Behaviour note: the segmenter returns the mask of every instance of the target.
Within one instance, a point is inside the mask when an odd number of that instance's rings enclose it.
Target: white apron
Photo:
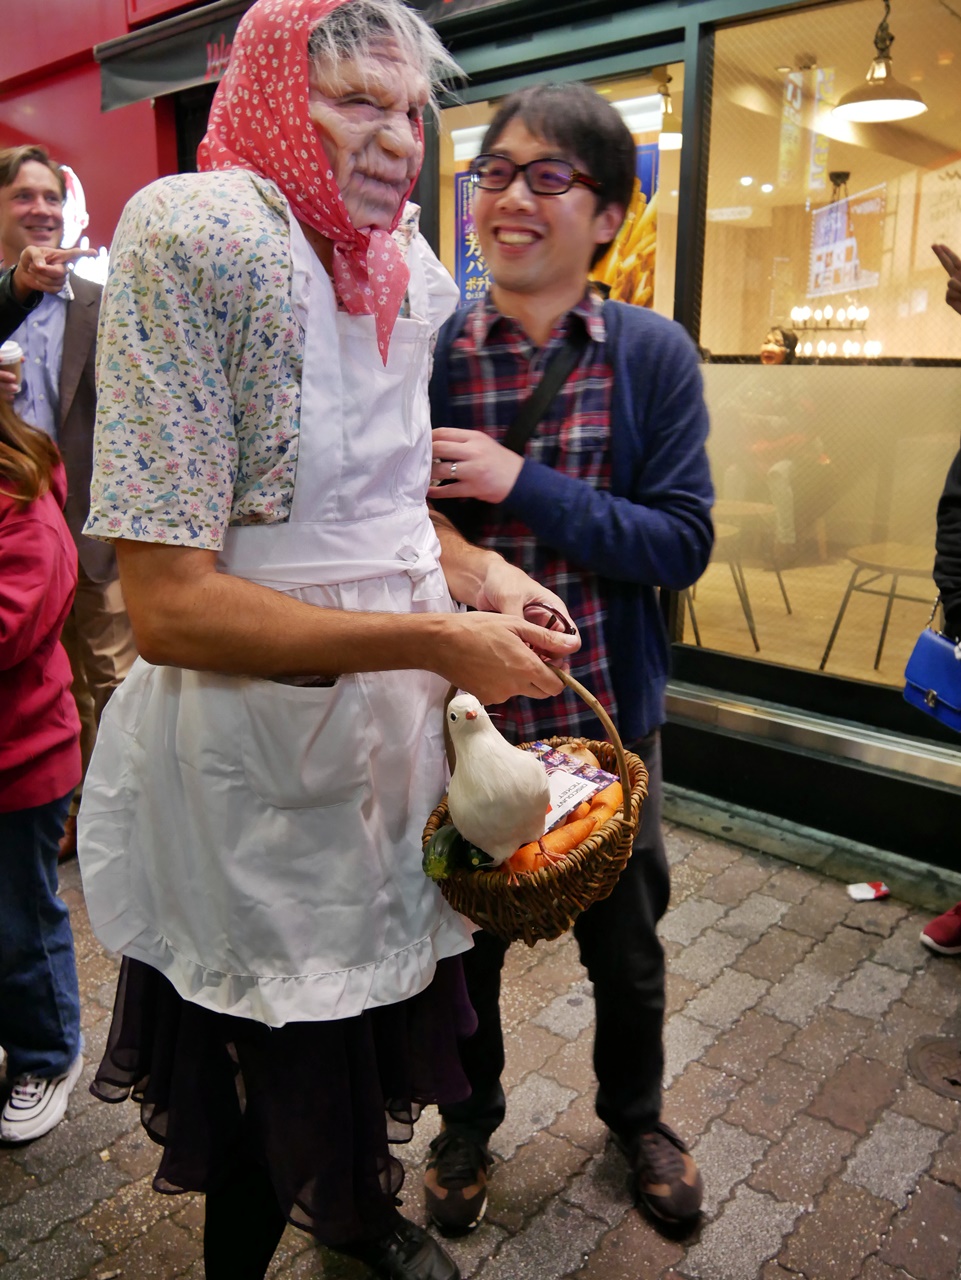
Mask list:
[[[93,929],[104,946],[159,968],[182,996],[205,1007],[279,1026],[289,1021],[337,1019],[408,998],[429,985],[437,960],[468,949],[472,926],[451,910],[421,870],[420,831],[445,786],[442,700],[448,683],[424,671],[403,671],[341,676],[332,687],[305,687],[149,665],[140,658],[106,709],[86,779],[79,823],[83,887]],[[418,237],[409,252],[411,317],[397,320],[385,369],[376,347],[373,317],[338,312],[330,282],[292,217],[293,306],[306,332],[297,474],[289,523],[230,527],[220,561],[221,568],[313,604],[343,609],[402,613],[453,610],[425,502],[432,453],[427,388],[429,338],[455,306],[457,290]]]

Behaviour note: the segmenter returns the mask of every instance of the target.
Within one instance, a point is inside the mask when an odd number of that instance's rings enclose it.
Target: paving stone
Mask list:
[[[675,1078],[687,1067],[688,1063],[699,1058],[704,1050],[713,1040],[715,1030],[681,1012],[665,1023],[663,1038],[665,1057],[665,1064],[663,1077],[664,1087],[669,1087]]]
[[[751,1009],[730,1029],[724,1032],[704,1054],[702,1060],[706,1065],[715,1067],[749,1081],[756,1080],[770,1058],[779,1053],[795,1033],[794,1025]]]
[[[930,1175],[937,1180],[951,1184],[961,1190],[961,1133],[956,1132],[944,1139],[934,1158],[930,1171]]]
[[[665,1270],[683,1258],[686,1249],[681,1244],[660,1236],[637,1212],[628,1212],[618,1225],[605,1234],[583,1268],[575,1274],[576,1280],[656,1280]]]
[[[819,939],[824,939],[847,914],[849,899],[841,900],[831,887],[820,881],[801,903],[793,905],[783,916],[781,923],[787,929]]]
[[[531,1023],[520,1025],[505,1041],[505,1068],[502,1079],[505,1089],[510,1089],[532,1070],[540,1070],[548,1060],[554,1056],[564,1041],[553,1033]]]
[[[666,939],[689,945],[706,929],[712,926],[725,914],[726,908],[720,904],[699,897],[686,899],[679,906],[668,911],[659,924],[659,933]]]
[[[744,856],[743,851],[724,841],[702,835],[690,853],[688,861],[693,865],[704,870],[713,876],[719,875],[728,867],[737,862]]]
[[[905,1116],[889,1113],[881,1117],[869,1135],[859,1144],[842,1175],[843,1180],[863,1187],[877,1197],[887,1199],[902,1208],[928,1166],[942,1138],[941,1132]]]
[[[97,1155],[91,1153],[59,1178],[40,1187],[0,1211],[0,1238],[4,1252],[11,1258],[16,1258],[34,1243],[47,1237],[60,1225],[80,1218],[96,1204],[116,1191],[123,1180],[123,1172],[101,1161]]]
[[[813,1200],[823,1191],[829,1179],[841,1169],[856,1142],[855,1135],[825,1122],[801,1115],[778,1143],[770,1148],[761,1164],[749,1177],[748,1183],[757,1190],[770,1192],[780,1200],[790,1201],[811,1208]]]
[[[518,1231],[553,1199],[561,1195],[573,1176],[581,1171],[591,1157],[585,1150],[547,1131],[540,1131],[507,1161],[496,1160],[492,1167],[487,1216],[485,1220],[512,1234]],[[622,1169],[619,1197],[623,1207],[627,1205],[626,1175]]]
[[[826,1082],[822,1090],[807,1108],[808,1114],[829,1120],[840,1127],[861,1134],[867,1133],[878,1114],[892,1102],[903,1079],[902,1075],[885,1064],[875,1061],[869,1061],[858,1055],[853,1055]]]
[[[693,982],[700,987],[707,986],[718,976],[732,965],[748,944],[745,939],[722,933],[717,928],[708,928],[696,941],[686,946],[680,954],[669,962],[670,971]]]
[[[669,967],[665,975],[665,1016],[669,1017],[681,1011],[686,1005],[702,988],[697,983],[674,972]]]
[[[777,1259],[782,1266],[817,1280],[853,1280],[860,1272],[864,1258],[877,1250],[879,1240],[896,1210],[890,1202],[875,1198],[862,1189],[842,1183],[834,1183],[819,1200],[814,1210],[799,1220]]]
[[[505,1122],[498,1129],[492,1138],[491,1147],[502,1159],[508,1159],[518,1147],[528,1140],[535,1133],[550,1126],[559,1113],[563,1112],[576,1096],[574,1091],[563,1087],[555,1081],[532,1071],[512,1092]]]
[[[34,1190],[40,1185],[37,1179],[26,1171],[13,1159],[0,1159],[0,1206],[5,1206],[15,1202],[28,1192]],[[0,1248],[2,1248],[2,1239],[0,1239]]]
[[[953,1132],[958,1126],[961,1102],[937,1093],[928,1087],[909,1077],[894,1102],[893,1108],[896,1113],[910,1117],[922,1123],[946,1132]]]
[[[770,984],[751,975],[730,970],[719,976],[711,986],[697,995],[686,1007],[685,1015],[721,1029],[731,1027],[747,1009],[751,1009],[768,989]]]
[[[569,946],[557,952],[547,954],[543,960],[530,968],[527,972],[527,979],[552,988],[559,993],[564,993],[572,986],[582,981],[586,974],[580,960],[578,948]]]
[[[476,1275],[489,1257],[496,1254],[505,1241],[509,1239],[512,1233],[486,1220],[482,1229],[471,1233],[466,1236],[444,1239],[443,1246],[457,1264],[465,1280]],[[322,1280],[337,1280],[326,1264]],[[371,1272],[365,1268],[356,1280],[371,1280]],[[306,1271],[303,1280],[314,1280],[318,1273],[314,1271]],[[352,1276],[344,1280],[355,1280]]]
[[[859,1275],[857,1280],[905,1280],[906,1273],[900,1268],[890,1267],[876,1255],[868,1257]]]
[[[862,1043],[874,1024],[869,1020],[826,1006],[818,1011],[807,1025],[799,1030],[781,1054],[785,1060],[797,1062],[826,1078]]]
[[[902,995],[910,980],[908,975],[867,960],[853,977],[838,990],[832,1002],[834,1006],[862,1016],[881,1017],[896,999]]]
[[[889,1234],[882,1244],[879,1256],[886,1262],[924,1280],[955,1280],[959,1273],[959,1256],[961,1252],[961,1193],[957,1188],[924,1179],[903,1214],[896,1218]]]
[[[565,1041],[555,1038],[555,1042],[561,1046],[540,1068],[542,1074],[550,1077],[562,1085],[578,1093],[589,1091],[593,1092],[596,1086],[592,1057],[593,1047],[593,1027],[589,1027],[574,1041]]]
[[[683,1073],[664,1094],[662,1112],[663,1119],[689,1143],[706,1130],[710,1122],[722,1114],[743,1085],[741,1081],[723,1072],[706,1067],[700,1062],[691,1062]]]
[[[103,1251],[71,1223],[60,1227],[40,1243],[35,1245],[15,1260],[6,1262],[2,1268],[3,1280],[79,1280],[87,1275],[90,1268],[103,1259]]]
[[[701,891],[706,881],[710,879],[710,873],[688,861],[682,861],[672,862],[669,854],[671,885],[670,905],[675,908],[688,897]]]
[[[930,917],[916,913],[911,913],[900,921],[890,936],[875,950],[873,958],[878,963],[887,964],[896,969],[912,973],[924,967],[930,955],[919,941],[920,932]]]
[[[845,918],[845,923],[854,928],[886,938],[893,933],[902,919],[908,914],[909,908],[891,897],[883,899],[876,899],[854,904]]]
[[[780,1202],[746,1187],[739,1187],[734,1198],[725,1208],[717,1221],[707,1224],[698,1243],[688,1253],[682,1265],[683,1274],[703,1280],[732,1280],[736,1277],[746,1279],[756,1277],[765,1260],[778,1252],[785,1234],[790,1231],[800,1212],[800,1206]]]
[[[194,1263],[198,1255],[198,1242],[192,1239],[188,1233],[175,1227],[167,1218],[151,1226],[148,1231],[119,1253],[109,1256],[107,1263],[120,1269],[123,1278],[134,1277],[138,1280],[169,1280],[180,1275]]]
[[[812,970],[844,980],[848,980],[861,963],[872,956],[879,943],[875,936],[841,925],[834,929],[812,949],[806,961]]]
[[[512,983],[502,983],[500,1004],[501,1018],[505,1034],[509,1035],[515,1028],[528,1022],[537,1016],[550,1001],[550,994],[536,984],[522,979]]]
[[[39,1142],[31,1143],[22,1156],[23,1167],[40,1180],[46,1182],[58,1177],[67,1168],[78,1163],[90,1152],[106,1149],[122,1135],[139,1127],[139,1109],[132,1103],[105,1104],[101,1102],[86,1108],[78,1114],[73,1111],[73,1094],[65,1120]]]
[[[766,893],[787,903],[800,903],[819,882],[819,878],[806,870],[788,867],[775,872],[765,887]]]
[[[726,905],[733,906],[741,904],[752,895],[771,878],[772,871],[762,865],[752,857],[744,856],[706,883],[703,890],[705,897]]]
[[[97,1205],[81,1219],[79,1225],[109,1254],[117,1253],[131,1244],[157,1222],[172,1215],[180,1206],[180,1198],[160,1194],[152,1189],[151,1178],[144,1178],[118,1188],[115,1194]]]
[[[922,970],[914,975],[904,992],[904,1002],[913,1007],[946,1017],[956,1014],[958,1007],[958,988],[957,963],[950,958],[933,957]]]
[[[573,1178],[562,1195],[564,1199],[590,1215],[602,1219],[611,1227],[617,1226],[627,1213],[634,1211],[629,1191],[630,1170],[627,1160],[611,1141],[600,1154],[591,1159],[582,1172]]]
[[[713,1123],[704,1136],[691,1144],[691,1152],[701,1171],[705,1189],[704,1198],[704,1213],[711,1215],[732,1195],[736,1186],[747,1178],[754,1166],[767,1151],[769,1144],[764,1138],[752,1135],[721,1120]]]
[[[605,1231],[605,1223],[561,1201],[554,1201],[522,1230],[505,1241],[495,1257],[482,1264],[476,1274],[476,1280],[543,1280],[547,1277],[563,1277],[582,1268],[587,1258]]]
[[[923,1037],[936,1035],[940,1032],[943,1020],[940,1014],[933,1014],[899,1001],[893,1004],[880,1024],[876,1024],[862,1040],[859,1050],[863,1056],[880,1060],[891,1066],[902,1067],[906,1060],[908,1051],[913,1044]]]
[[[542,1009],[533,1016],[532,1020],[535,1025],[543,1027],[555,1035],[568,1040],[575,1040],[585,1028],[592,1025],[594,1016],[593,989],[589,981],[583,979],[566,993],[556,997]]]
[[[839,984],[839,979],[818,972],[809,965],[810,955],[793,972],[789,973],[764,996],[759,1006],[760,1011],[768,1013],[785,1021],[793,1022],[799,1027],[804,1025],[822,1005],[826,1004]]]
[[[735,967],[774,983],[778,982],[799,963],[815,944],[812,938],[778,927],[767,932],[755,943],[742,952],[735,962]]]
[[[775,1139],[780,1137],[818,1089],[821,1078],[796,1065],[772,1058],[758,1079],[741,1090],[724,1115],[728,1123],[743,1126],[748,1132]]]
[[[581,1095],[570,1106],[556,1118],[550,1127],[551,1133],[566,1140],[589,1154],[598,1154],[604,1147],[608,1139],[608,1130],[596,1115],[593,1096]]]

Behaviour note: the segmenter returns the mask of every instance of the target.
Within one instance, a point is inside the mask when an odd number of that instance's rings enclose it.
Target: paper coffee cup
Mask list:
[[[24,353],[18,343],[12,340],[8,340],[0,344],[0,369],[14,373],[16,377],[16,391],[20,390],[22,382],[22,370],[24,358]]]

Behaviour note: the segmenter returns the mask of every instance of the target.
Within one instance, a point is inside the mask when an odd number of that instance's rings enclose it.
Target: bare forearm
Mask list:
[[[441,544],[441,564],[451,595],[459,602],[476,608],[493,561],[502,559],[495,553],[476,546],[465,539],[446,516],[431,508],[430,517]]]
[[[501,606],[500,612],[444,613],[374,613],[346,611],[315,606],[239,578],[216,572],[216,553],[120,540],[118,554],[123,589],[139,652],[153,664],[250,676],[310,675],[331,677],[365,671],[421,669],[431,671],[490,703],[515,695],[544,696],[557,692],[561,683],[541,658],[563,659],[578,645],[576,639],[558,636],[521,618],[522,609]],[[510,579],[501,594],[510,606]],[[494,565],[504,565],[499,556],[489,556]]]

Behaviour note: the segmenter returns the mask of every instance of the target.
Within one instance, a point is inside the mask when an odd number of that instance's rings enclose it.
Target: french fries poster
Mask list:
[[[656,144],[642,144],[637,147],[637,163],[633,194],[623,223],[616,238],[605,255],[592,271],[591,278],[613,299],[644,307],[653,307],[656,259],[658,152]],[[473,189],[468,171],[455,174],[455,279],[464,302],[469,303],[486,293],[490,283],[488,270],[481,253],[471,213]]]

